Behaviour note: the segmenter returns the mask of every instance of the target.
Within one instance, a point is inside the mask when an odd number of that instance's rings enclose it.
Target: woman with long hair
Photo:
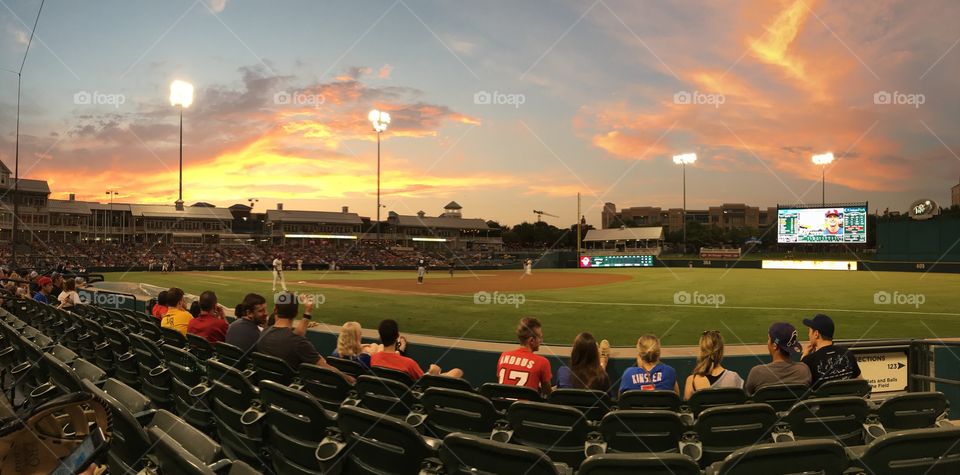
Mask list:
[[[660,341],[655,335],[647,334],[639,338],[637,344],[637,365],[626,369],[621,380],[620,393],[630,390],[671,390],[679,394],[679,389],[676,378],[676,372],[674,368],[660,361],[661,346]]]
[[[362,329],[358,322],[351,321],[344,323],[338,336],[336,349],[330,356],[356,361],[368,368],[370,367],[371,353],[375,353],[379,349],[377,345],[363,345],[361,341]]]
[[[684,398],[689,399],[696,391],[707,388],[743,388],[743,380],[736,372],[725,369],[721,363],[724,351],[724,339],[718,330],[709,330],[702,333],[699,342],[699,355],[695,366],[691,375],[687,377],[685,385]]]
[[[590,332],[583,332],[576,336],[571,350],[570,365],[559,368],[557,372],[557,388],[592,389],[606,392],[610,386],[610,380],[606,370],[606,360],[601,358],[601,353],[596,340]]]

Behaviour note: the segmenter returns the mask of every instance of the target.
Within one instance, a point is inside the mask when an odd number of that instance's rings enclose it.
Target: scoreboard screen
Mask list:
[[[867,243],[867,206],[849,206],[843,207],[809,208],[778,208],[778,243]]]
[[[652,255],[614,255],[612,256],[581,256],[579,260],[579,268],[602,267],[650,267],[654,266],[654,260]]]

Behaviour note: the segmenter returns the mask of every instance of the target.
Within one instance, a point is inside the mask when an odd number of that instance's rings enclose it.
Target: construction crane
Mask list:
[[[541,210],[533,210],[533,211],[537,216],[537,222],[541,222],[542,221],[542,217],[545,216],[555,217],[559,218],[559,216],[551,214]]]

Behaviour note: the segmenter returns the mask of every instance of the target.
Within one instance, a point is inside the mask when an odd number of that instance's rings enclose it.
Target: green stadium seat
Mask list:
[[[203,366],[198,358],[184,349],[165,344],[161,348],[167,369],[171,372],[172,379],[171,383],[173,391],[172,395],[174,411],[182,418],[192,425],[206,432],[213,432],[213,418],[206,398],[193,395],[191,391],[195,387],[201,384],[204,374]]]
[[[213,345],[217,361],[232,367],[242,370],[246,369],[247,366],[248,354],[238,347],[224,342],[218,342]]]
[[[267,457],[263,440],[263,426],[261,419],[244,425],[243,416],[259,398],[258,391],[246,377],[237,369],[217,361],[211,360],[206,362],[209,385],[209,395],[204,395],[202,391],[194,390],[194,395],[207,398],[214,418],[217,434],[226,454],[232,459],[241,459],[251,464]]]
[[[587,419],[593,421],[598,421],[606,415],[611,405],[611,401],[609,395],[603,391],[582,389],[557,389],[548,396],[547,401],[551,403],[574,407],[583,412]]]
[[[213,345],[204,337],[191,333],[187,333],[186,337],[187,343],[187,349],[201,361],[205,361],[213,357],[215,353]]]
[[[623,475],[632,474],[655,475],[697,475],[701,473],[698,464],[688,457],[680,454],[599,454],[588,457],[579,468],[578,475]]]
[[[415,387],[422,392],[432,387],[444,388],[470,392],[475,392],[475,390],[469,382],[465,379],[439,375],[424,374],[420,379],[415,382]]]
[[[444,437],[439,456],[443,463],[444,473],[456,475],[497,474],[556,475],[571,473],[570,467],[562,464],[555,464],[541,451],[534,448],[488,440],[484,438],[460,433],[453,433]]]
[[[680,441],[687,429],[680,416],[677,412],[665,410],[634,409],[610,411],[601,421],[598,430],[602,435],[607,447],[607,453],[626,452],[631,453],[654,452],[678,452]]]
[[[328,364],[346,374],[356,377],[362,375],[371,374],[370,369],[357,361],[336,357],[328,356],[324,358]]]
[[[394,418],[360,407],[342,406],[339,411],[337,421],[342,434],[348,446],[344,454],[344,473],[365,475],[398,474],[418,474],[425,459],[438,457],[437,450],[440,443],[435,439],[425,439],[412,426]]]
[[[150,412],[152,415],[152,403],[148,397],[133,388],[114,378],[108,378],[103,384],[101,388],[103,392],[107,394],[121,404],[136,417],[140,418],[143,413]],[[86,383],[85,387],[90,387]]]
[[[842,396],[838,397],[807,399],[799,402],[782,418],[789,426],[794,438],[798,440],[809,439],[833,439],[847,446],[864,444],[864,424],[870,409],[865,399],[855,396]]]
[[[945,395],[939,392],[917,392],[893,396],[883,401],[876,410],[880,422],[887,431],[927,428],[934,427],[947,408],[947,401]]]
[[[98,388],[87,380],[84,389],[102,399],[110,407],[111,415],[111,426],[112,434],[107,455],[107,464],[111,474],[136,474],[144,468],[147,460],[145,456],[148,452],[151,444],[144,429],[133,412],[110,394]]]
[[[844,448],[840,443],[832,440],[808,440],[779,443],[767,443],[738,449],[721,462],[715,463],[705,471],[705,475],[752,475],[756,474],[773,475],[806,474],[841,475],[850,464]]]
[[[591,430],[582,412],[572,407],[539,402],[517,401],[511,405],[507,412],[507,416],[512,434],[509,442],[536,448],[543,451],[555,462],[561,462],[575,468],[579,466],[585,457],[585,447],[587,437]]]
[[[327,430],[336,427],[336,413],[325,410],[316,399],[304,392],[268,380],[259,382],[260,395],[265,412],[266,438],[274,468],[277,473],[320,474],[327,472],[331,467],[322,465],[316,456],[317,448],[325,438]]]
[[[635,390],[630,390],[619,394],[618,405],[619,409],[641,409],[664,410],[679,412],[681,408],[682,403],[678,394],[669,390],[655,390],[651,391]]]
[[[160,330],[163,344],[168,344],[180,348],[187,348],[187,339],[180,331],[173,328],[165,327],[161,327]]]
[[[723,459],[737,449],[760,443],[772,441],[771,434],[777,421],[777,415],[770,405],[753,403],[752,404],[730,405],[712,407],[704,410],[697,419],[694,428],[702,445],[700,462],[703,466]]]
[[[415,382],[413,380],[407,373],[395,369],[373,366],[375,367],[371,367],[371,374],[376,377],[388,379],[399,382],[409,387],[413,387]]]
[[[822,398],[840,396],[847,396],[868,397],[873,389],[867,380],[861,379],[851,379],[849,380],[839,380],[823,382],[815,387],[813,393],[810,397],[815,398]]]
[[[51,348],[50,353],[55,357],[66,364],[69,365],[76,359],[79,357],[75,352],[64,346],[59,344],[56,344]]]
[[[751,398],[751,402],[769,404],[778,412],[787,412],[797,402],[807,396],[810,390],[808,386],[804,385],[787,385],[776,384],[760,387]]]
[[[521,386],[491,383],[485,383],[479,387],[480,394],[489,399],[499,411],[505,411],[515,402],[519,400],[538,402],[543,401],[539,393],[535,390],[526,386]]]
[[[441,439],[452,433],[456,432],[479,437],[489,437],[496,423],[500,416],[492,403],[486,398],[474,392],[464,391],[439,387],[429,387],[422,395],[420,401],[426,416],[425,424],[428,434]]]
[[[299,383],[297,372],[285,361],[277,357],[258,352],[254,352],[249,356],[256,372],[258,381],[268,380],[280,383],[284,385],[290,385],[296,382]]]
[[[360,406],[384,414],[404,418],[413,411],[414,395],[410,387],[394,380],[367,375],[358,377],[355,388],[360,402]]]
[[[82,358],[77,358],[70,365],[79,378],[89,380],[99,385],[106,379],[107,373],[98,366]]]
[[[878,438],[865,447],[852,448],[855,455],[854,465],[873,475],[912,475],[916,474],[935,475],[952,475],[960,473],[960,427],[947,427],[943,428],[917,429],[899,431],[887,434]]]
[[[308,363],[302,363],[299,368],[299,377],[304,390],[317,399],[326,410],[337,411],[340,405],[349,397],[354,388],[341,374],[328,368]]]
[[[115,366],[114,376],[126,384],[135,387],[139,387],[140,383],[138,366],[136,357],[132,350],[130,339],[124,332],[116,328],[108,327],[104,328],[106,340],[114,356]]]
[[[156,405],[162,408],[172,407],[173,400],[172,395],[172,379],[169,371],[163,366],[161,350],[155,342],[142,335],[132,334],[130,338],[133,350],[137,361],[140,380],[140,388]]]
[[[204,441],[202,433],[197,432],[185,438],[179,438],[157,427],[151,427],[148,431],[149,438],[152,442],[151,453],[155,458],[162,474],[193,475],[213,475],[231,466],[232,462],[228,460],[220,458],[222,454],[214,441]],[[206,446],[210,443],[214,444],[216,451],[214,455],[215,459],[211,459],[206,451],[200,454],[196,451],[196,446]],[[180,436],[186,435],[187,431],[182,429]],[[189,427],[186,423],[180,423],[184,426]],[[173,430],[180,430],[178,426]]]
[[[696,418],[705,409],[713,407],[744,404],[747,400],[747,394],[740,388],[707,388],[695,392],[689,399],[687,403]]]

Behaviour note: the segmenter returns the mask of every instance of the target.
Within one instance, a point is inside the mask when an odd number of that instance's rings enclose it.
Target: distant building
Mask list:
[[[715,226],[723,229],[744,228],[762,228],[774,223],[777,218],[777,207],[762,209],[740,203],[726,203],[719,206],[713,206],[708,209],[688,209],[686,213],[688,222],[695,222],[708,226]],[[668,233],[681,230],[683,222],[683,208],[677,208],[664,209],[657,207],[635,207],[625,208],[618,211],[615,204],[607,202],[604,206],[601,216],[602,228],[607,229],[623,226],[633,227],[658,225],[665,226]]]
[[[960,206],[960,183],[959,183],[951,188],[951,206]]]

